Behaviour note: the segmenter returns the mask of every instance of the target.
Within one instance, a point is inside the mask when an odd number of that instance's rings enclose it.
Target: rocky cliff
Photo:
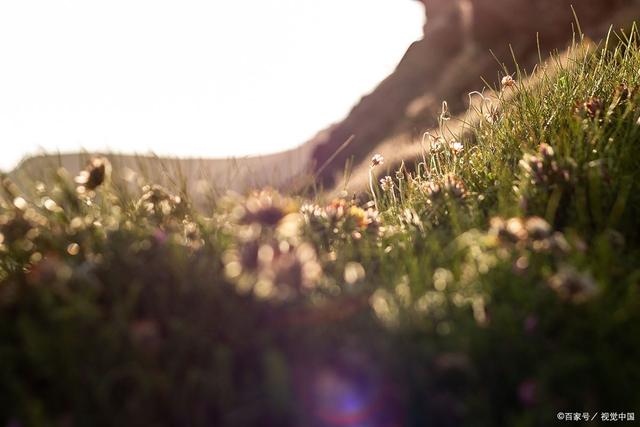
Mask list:
[[[509,72],[514,72],[514,58],[520,67],[530,70],[539,60],[538,51],[543,57],[550,52],[566,47],[578,31],[577,22],[585,36],[598,40],[602,37],[610,26],[626,25],[638,16],[638,0],[423,0],[426,15],[423,38],[411,45],[394,72],[388,77],[370,94],[362,98],[343,121],[335,125],[311,142],[315,147],[312,160],[322,182],[329,188],[336,182],[336,175],[342,172],[347,162],[352,159],[355,165],[365,160],[374,148],[397,135],[417,135],[434,126],[443,100],[447,100],[451,113],[456,114],[465,110],[469,92],[480,89],[484,86],[482,78],[491,83],[498,82],[500,65],[496,59],[509,65]],[[350,143],[344,149],[340,149],[348,139]],[[628,7],[629,13],[621,13]]]

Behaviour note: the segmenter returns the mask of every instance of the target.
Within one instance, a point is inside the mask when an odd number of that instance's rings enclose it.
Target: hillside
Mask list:
[[[449,113],[455,116],[464,113],[468,109],[469,93],[495,87],[506,73],[516,73],[516,62],[522,71],[531,72],[541,57],[545,60],[549,52],[565,50],[576,31],[576,16],[583,35],[594,40],[601,40],[611,27],[616,28],[627,27],[635,18],[640,17],[640,2],[624,0],[593,0],[577,2],[572,0],[423,0],[427,17],[424,29],[424,37],[411,46],[393,73],[388,77],[371,93],[363,97],[347,117],[314,139],[314,165],[322,165],[331,158],[330,166],[323,169],[321,177],[327,187],[340,186],[346,163],[351,163],[355,167],[365,168],[371,153],[381,146],[392,147],[392,151],[411,151],[406,148],[420,140],[424,131],[437,127],[443,99],[448,102]],[[353,135],[348,147],[336,155],[336,151]],[[506,64],[504,69],[500,69],[500,63]],[[412,162],[413,156],[404,159]]]
[[[126,189],[111,177],[122,173],[119,164],[96,158],[76,179],[60,170],[54,180],[22,189],[3,176],[0,200],[0,425],[17,426],[412,426],[546,426],[565,421],[604,424],[613,420],[631,422],[640,414],[640,106],[640,44],[636,27],[631,33],[613,34],[599,44],[574,45],[564,57],[553,57],[556,67],[542,66],[532,82],[523,73],[506,78],[492,95],[500,106],[457,136],[444,132],[422,145],[416,162],[379,179],[373,177],[387,166],[379,154],[367,160],[368,192],[357,198],[304,197],[273,190],[215,197],[205,210],[193,208],[192,194],[177,185],[132,181]]]
[[[65,168],[69,174],[75,176],[83,169],[92,156],[103,156],[109,159],[116,171],[114,178],[117,182],[137,184],[143,181],[150,181],[165,185],[182,187],[195,198],[200,199],[199,194],[203,197],[222,194],[228,191],[246,192],[250,189],[268,186],[277,188],[290,187],[294,179],[299,182],[307,179],[313,144],[308,143],[291,150],[269,155],[221,159],[199,158],[173,158],[148,155],[137,155],[110,153],[86,153],[48,154],[30,157],[21,162],[10,174],[11,179],[22,186],[32,185],[35,181],[51,182],[58,168]]]
[[[273,155],[233,159],[176,159],[157,157],[108,154],[112,161],[140,175],[169,170],[170,174],[158,173],[149,178],[156,181],[181,172],[188,188],[192,190],[202,187],[202,178],[221,190],[246,191],[254,187],[305,188],[309,183],[309,176],[319,174],[316,187],[338,190],[344,189],[343,173],[345,168],[354,169],[353,182],[347,183],[349,191],[360,192],[366,179],[367,161],[376,150],[392,153],[397,165],[403,160],[415,161],[415,146],[426,130],[434,131],[444,100],[448,102],[449,112],[454,116],[464,115],[468,107],[469,92],[487,90],[486,82],[495,86],[504,74],[516,72],[515,59],[522,70],[531,71],[540,58],[555,50],[564,51],[576,30],[576,16],[584,34],[595,41],[601,39],[611,26],[615,28],[626,27],[640,15],[640,3],[636,0],[593,0],[578,2],[571,0],[421,0],[425,7],[424,37],[410,46],[395,71],[359,101],[347,117],[328,128],[321,131],[311,140],[290,151]],[[84,166],[89,153],[67,153],[61,156],[53,154],[27,159],[11,174],[18,182],[29,176],[48,179],[60,163],[74,174]],[[496,59],[510,65],[501,70]]]

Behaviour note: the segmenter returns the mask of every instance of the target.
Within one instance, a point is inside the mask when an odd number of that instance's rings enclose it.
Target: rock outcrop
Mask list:
[[[312,160],[316,168],[323,168],[318,174],[325,186],[330,187],[335,183],[337,174],[342,172],[349,158],[356,164],[365,160],[373,148],[397,134],[410,134],[416,136],[435,125],[442,100],[447,100],[450,111],[454,114],[464,112],[469,92],[483,88],[483,78],[492,83],[498,81],[500,67],[494,58],[512,64],[514,58],[520,67],[529,70],[539,61],[538,51],[544,56],[549,52],[566,47],[577,34],[576,15],[582,32],[588,37],[599,40],[611,26],[625,25],[639,16],[638,7],[620,17],[620,10],[639,4],[634,0],[421,0],[425,4],[426,18],[423,38],[411,45],[394,72],[388,77],[370,94],[362,98],[347,117],[312,142],[315,147]],[[336,154],[340,147],[351,138],[349,145]]]

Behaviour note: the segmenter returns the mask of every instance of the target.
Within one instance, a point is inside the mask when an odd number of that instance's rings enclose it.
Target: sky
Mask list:
[[[398,63],[410,43],[420,37],[424,16],[419,2],[406,0],[185,0],[179,1],[153,0],[22,0],[0,2],[0,169],[11,169],[26,155],[46,152],[100,151],[107,150],[125,153],[152,153],[182,157],[221,157],[271,153],[292,148],[310,139],[318,131],[345,116],[362,95],[372,90]]]

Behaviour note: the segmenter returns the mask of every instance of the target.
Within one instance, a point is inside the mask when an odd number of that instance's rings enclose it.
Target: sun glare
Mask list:
[[[10,169],[24,156],[42,149],[49,151],[106,150],[180,156],[238,156],[279,151],[299,145],[323,128],[346,115],[353,104],[392,71],[409,44],[420,36],[423,15],[419,2],[390,0],[255,0],[235,2],[120,0],[104,3],[75,0],[60,1],[32,0],[0,3],[0,54],[4,64],[0,69],[0,169]]]

